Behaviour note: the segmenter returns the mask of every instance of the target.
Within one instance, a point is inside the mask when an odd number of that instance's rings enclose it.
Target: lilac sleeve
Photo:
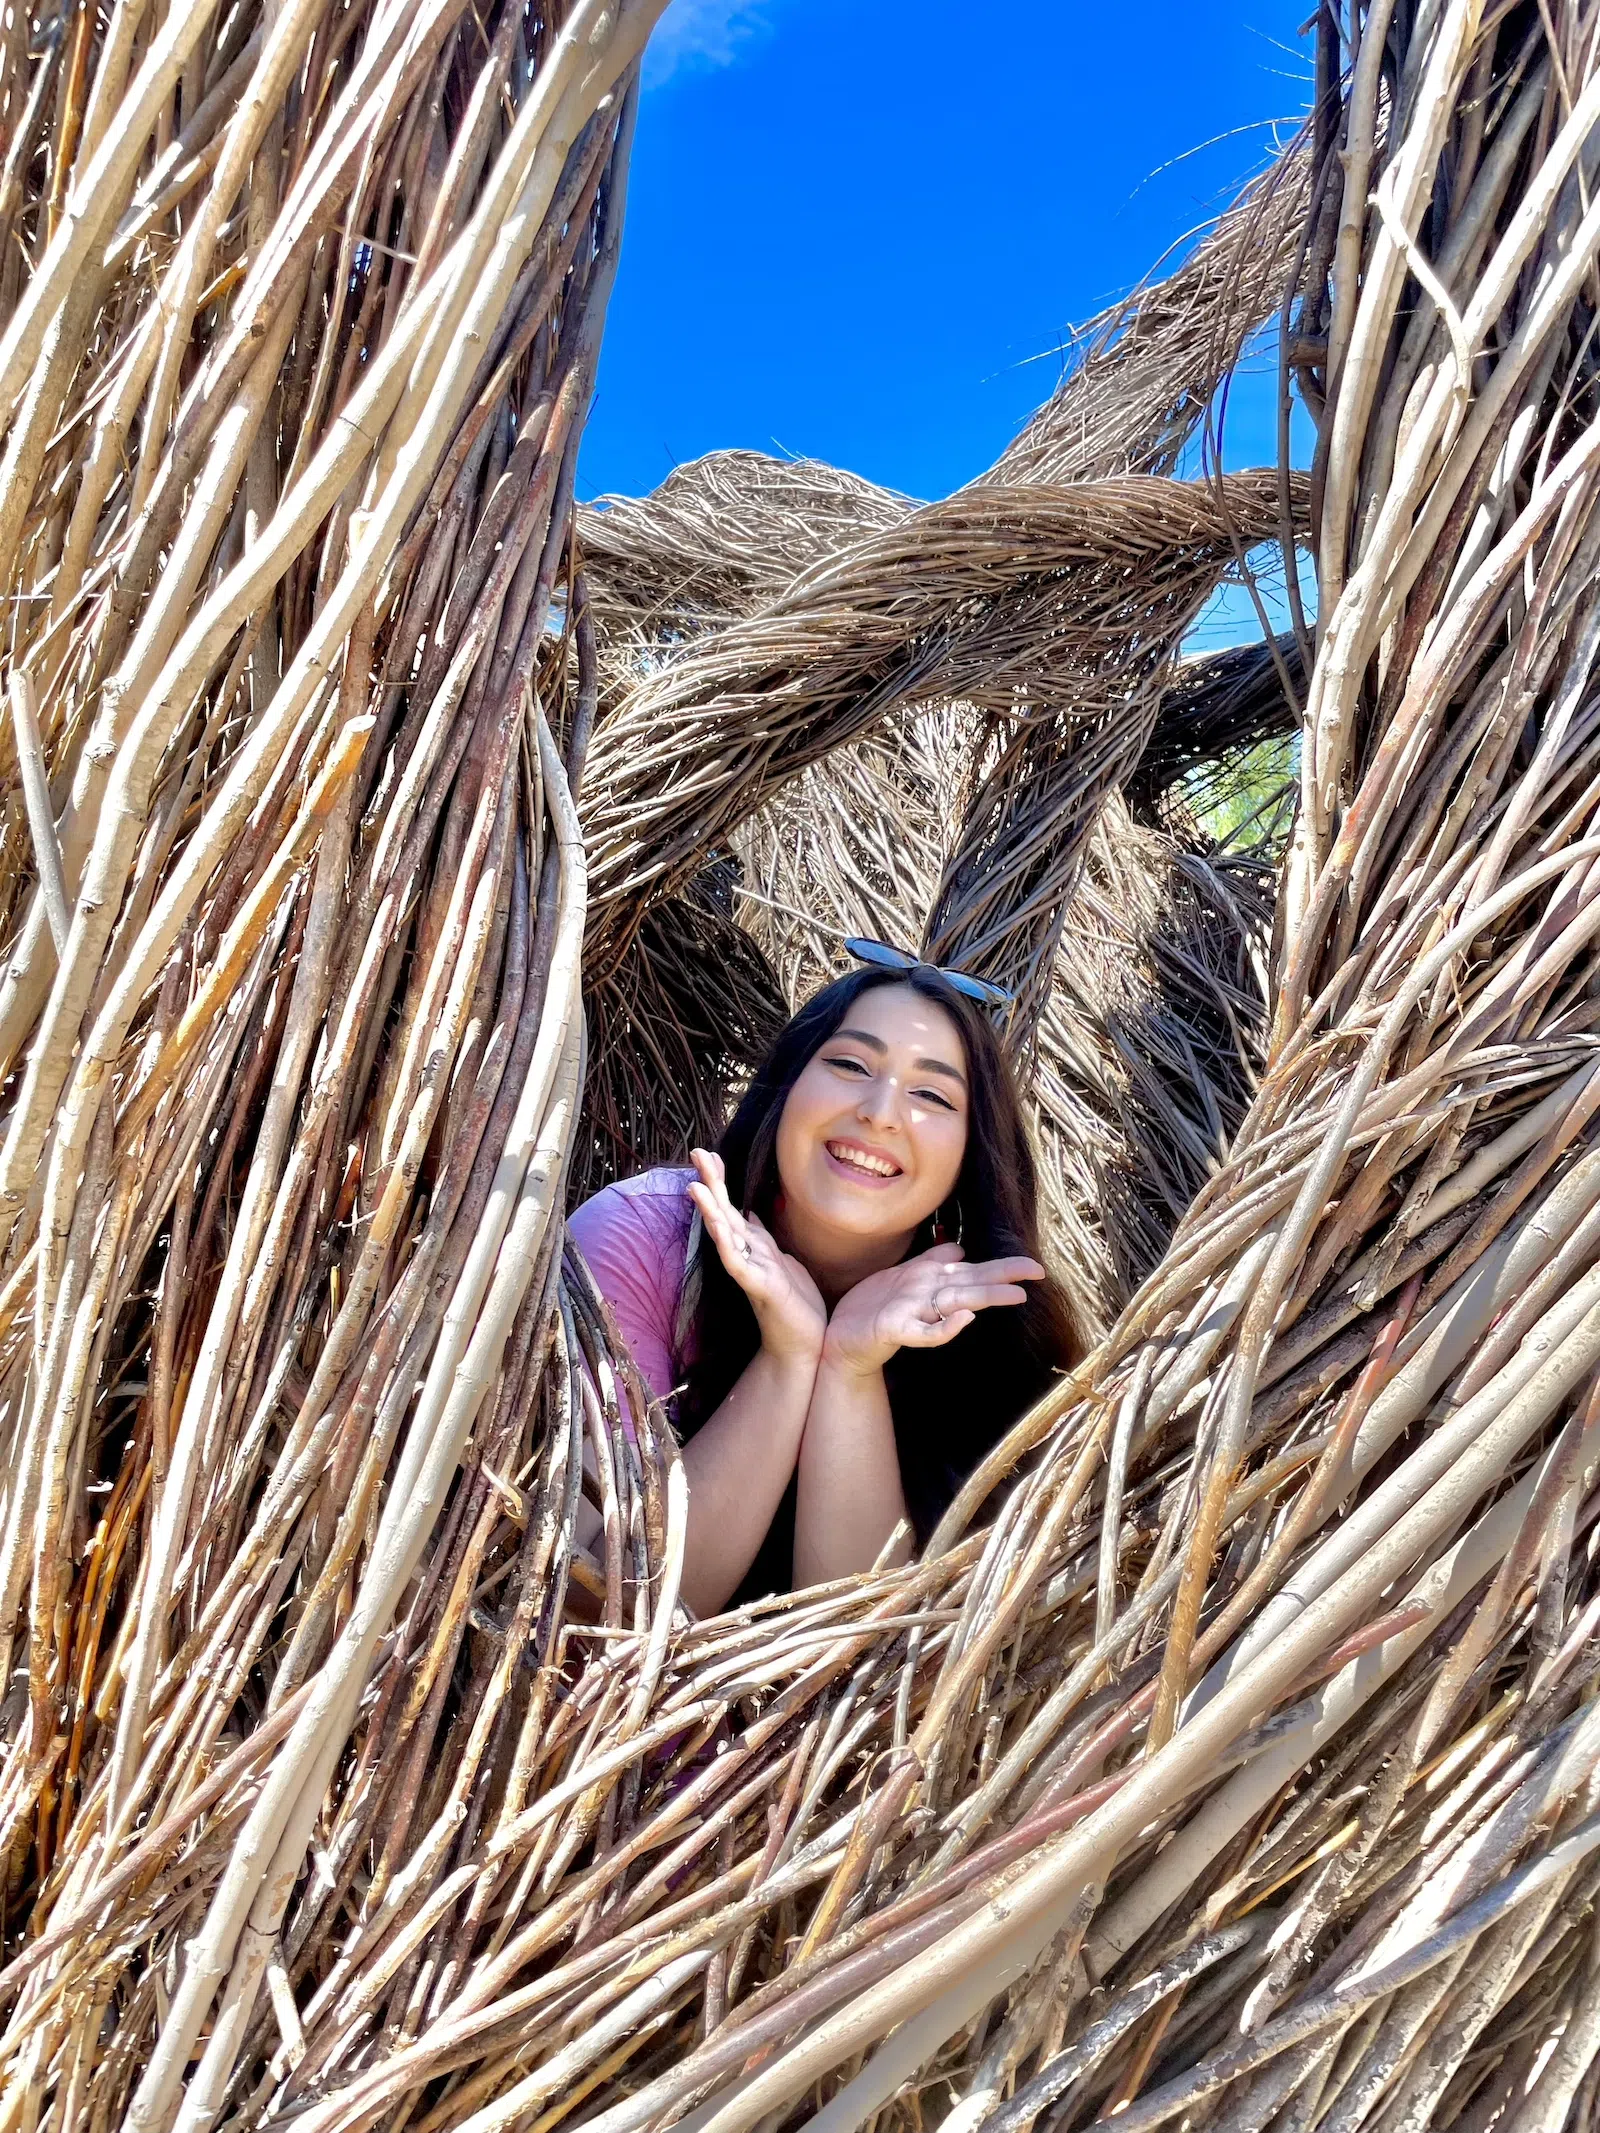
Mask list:
[[[569,1219],[569,1230],[613,1313],[623,1340],[652,1394],[664,1400],[674,1385],[673,1336],[684,1267],[684,1253],[691,1211],[680,1183],[675,1190],[641,1191],[609,1186],[579,1207]]]

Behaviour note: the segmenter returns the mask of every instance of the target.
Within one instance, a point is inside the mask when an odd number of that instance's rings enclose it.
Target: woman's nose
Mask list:
[[[858,1106],[858,1115],[863,1121],[883,1128],[898,1129],[901,1122],[901,1093],[896,1083],[888,1077],[874,1079],[863,1091]]]

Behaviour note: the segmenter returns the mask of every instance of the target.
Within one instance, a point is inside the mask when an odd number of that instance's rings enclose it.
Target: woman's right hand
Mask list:
[[[687,1188],[727,1273],[748,1299],[757,1320],[763,1349],[779,1360],[817,1363],[827,1330],[827,1309],[810,1273],[796,1258],[783,1252],[758,1218],[735,1208],[727,1192],[724,1163],[716,1153],[694,1148],[690,1153],[699,1179]]]

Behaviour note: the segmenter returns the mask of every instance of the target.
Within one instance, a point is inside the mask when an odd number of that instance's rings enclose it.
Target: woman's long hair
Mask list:
[[[776,1152],[779,1123],[790,1091],[804,1069],[864,994],[888,984],[905,985],[942,1009],[958,1027],[965,1049],[969,1090],[967,1143],[945,1228],[973,1262],[1020,1254],[1040,1258],[1035,1163],[1013,1077],[986,1012],[927,967],[901,973],[872,967],[849,974],[820,991],[791,1017],[718,1143],[731,1200],[772,1227],[779,1182]],[[1084,1349],[1060,1285],[1048,1276],[1029,1285],[1025,1304],[984,1311],[943,1347],[899,1350],[885,1370],[909,1515],[922,1543],[964,1478],[1059,1373],[1079,1361]],[[686,1292],[689,1358],[681,1417],[687,1435],[716,1410],[757,1351],[760,1331],[747,1298],[727,1274],[709,1236],[702,1235]],[[936,1241],[926,1224],[911,1254]]]

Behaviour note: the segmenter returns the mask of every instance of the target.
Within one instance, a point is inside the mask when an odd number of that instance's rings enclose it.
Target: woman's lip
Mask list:
[[[884,1187],[896,1183],[903,1174],[903,1170],[898,1170],[891,1176],[883,1176],[842,1160],[834,1155],[830,1147],[824,1142],[823,1152],[831,1167],[853,1181],[875,1187]]]

